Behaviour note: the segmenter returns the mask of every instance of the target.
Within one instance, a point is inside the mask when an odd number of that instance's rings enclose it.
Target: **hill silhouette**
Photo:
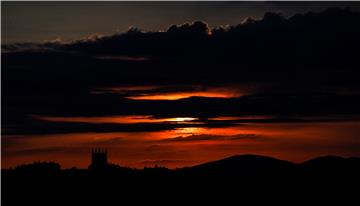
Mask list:
[[[257,175],[261,176],[278,175],[284,175],[290,172],[295,169],[295,164],[290,162],[269,157],[256,155],[236,155],[228,158],[223,159],[198,165],[190,168],[187,170],[204,175],[232,175],[230,176],[239,175],[243,175],[252,176]]]
[[[341,198],[345,194],[349,200],[356,197],[354,187],[360,183],[360,158],[346,158],[331,156],[320,157],[298,164],[265,156],[251,155],[235,155],[227,158],[189,167],[174,170],[161,167],[138,169],[126,168],[109,164],[108,168],[102,170],[86,169],[60,169],[60,165],[52,162],[48,163],[35,162],[35,163],[2,170],[2,196],[4,205],[15,205],[30,204],[47,205],[56,199],[56,204],[66,205],[70,203],[85,204],[112,204],[118,202],[142,203],[143,199],[138,197],[147,198],[151,203],[166,204],[166,199],[179,198],[181,193],[182,201],[199,200],[210,203],[214,199],[225,201],[237,201],[254,200],[258,197],[266,197],[270,200],[283,200],[282,195],[291,198],[307,198],[315,198],[320,199],[326,196]]]
[[[355,176],[359,174],[360,170],[360,158],[357,157],[345,158],[340,157],[336,156],[323,156],[306,161],[300,164],[301,168],[303,169],[306,174],[313,176],[325,177],[329,176],[333,176],[337,177],[340,176],[344,177],[349,176]]]

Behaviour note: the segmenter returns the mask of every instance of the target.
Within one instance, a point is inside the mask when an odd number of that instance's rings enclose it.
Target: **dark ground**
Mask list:
[[[60,170],[57,163],[35,163],[31,165],[22,166],[11,170],[2,170],[2,205],[9,205],[110,205],[136,205],[140,204],[159,205],[184,204],[189,205],[197,203],[201,205],[207,204],[224,205],[239,205],[250,202],[255,203],[275,203],[291,205],[300,204],[308,205],[317,202],[321,205],[328,203],[339,203],[339,205],[358,205],[360,164],[360,158],[322,157],[299,164],[292,163],[261,156],[246,155],[244,156],[235,156],[222,160],[177,170],[171,170],[164,168],[146,168],[142,170],[131,169],[112,166],[90,170],[71,169],[67,170]]]

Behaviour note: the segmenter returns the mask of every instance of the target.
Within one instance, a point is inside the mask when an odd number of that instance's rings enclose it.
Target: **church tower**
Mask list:
[[[91,169],[97,169],[106,168],[108,166],[107,155],[107,149],[95,148],[91,150],[91,165],[88,167]]]

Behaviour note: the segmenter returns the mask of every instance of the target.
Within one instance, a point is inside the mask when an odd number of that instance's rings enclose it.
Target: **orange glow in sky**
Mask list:
[[[133,96],[127,97],[128,99],[139,100],[175,100],[192,97],[200,97],[219,98],[229,98],[238,97],[239,95],[233,92],[227,91],[197,91],[195,92],[180,92],[176,93],[158,94],[147,94],[140,96]]]
[[[253,115],[255,116],[244,116],[238,117],[226,116],[222,116],[218,117],[208,118],[208,120],[227,121],[236,120],[243,120],[260,119],[264,119],[271,118],[271,116],[257,115]]]
[[[197,118],[187,117],[165,118],[155,118],[151,116],[147,115],[143,116],[135,115],[119,116],[115,116],[93,117],[61,117],[43,116],[33,115],[35,118],[48,121],[59,122],[71,122],[96,123],[115,123],[122,124],[143,123],[158,123],[162,122],[177,123],[197,123],[195,122],[191,122],[197,120],[199,119]]]
[[[357,135],[360,131],[360,122],[332,122],[330,123],[254,123],[236,126],[220,128],[190,127],[179,128],[171,130],[144,132],[83,133],[43,135],[30,135],[2,136],[2,143],[7,145],[2,148],[2,163],[2,167],[6,168],[20,164],[32,162],[36,160],[47,161],[58,161],[65,169],[74,166],[85,168],[89,165],[91,147],[106,147],[109,151],[109,161],[120,165],[141,168],[145,166],[152,166],[156,164],[172,168],[193,165],[238,154],[256,154],[272,156],[278,158],[299,162],[322,155],[360,156],[360,140]],[[191,119],[177,119],[177,121],[187,121]]]
[[[100,88],[91,93],[115,93],[125,95],[126,98],[134,100],[175,100],[192,97],[197,97],[220,98],[230,98],[239,97],[243,95],[248,92],[245,86],[241,86],[217,87],[207,87],[195,86],[192,88],[184,88],[184,90],[174,91],[170,88],[159,86],[124,86],[120,87]]]

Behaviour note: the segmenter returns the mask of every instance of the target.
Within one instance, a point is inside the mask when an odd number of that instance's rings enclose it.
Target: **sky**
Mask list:
[[[151,31],[166,30],[170,24],[180,24],[197,20],[206,21],[210,26],[231,25],[239,24],[246,17],[251,16],[258,18],[262,17],[264,12],[270,11],[281,12],[285,15],[288,16],[309,11],[320,11],[328,7],[350,7],[358,11],[360,7],[356,2],[1,2],[2,14],[2,43],[15,42],[41,42],[59,39],[66,41],[71,41],[87,37],[95,33],[105,35],[109,35],[118,32],[125,32],[132,26],[138,27],[146,31]]]
[[[2,126],[2,169],[36,161],[57,161],[64,168],[87,168],[90,163],[91,148],[107,148],[110,162],[123,166],[140,168],[157,164],[171,168],[189,166],[240,154],[252,154],[265,155],[296,162],[300,162],[323,155],[360,156],[360,108],[359,63],[357,53],[360,44],[359,3],[328,2],[322,3],[288,2],[175,2],[105,2],[2,2]]]

